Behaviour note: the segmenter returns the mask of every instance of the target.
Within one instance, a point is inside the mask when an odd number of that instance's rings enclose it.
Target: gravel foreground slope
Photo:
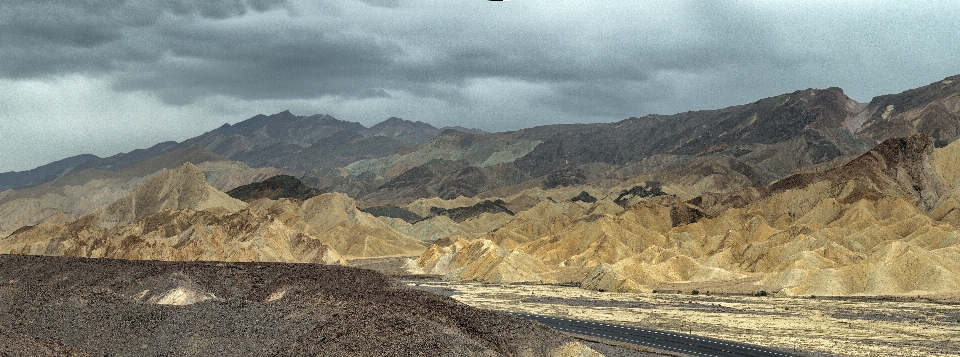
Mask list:
[[[444,296],[400,286],[390,278],[370,270],[311,264],[170,262],[7,255],[0,255],[0,354],[30,356],[104,355],[133,356],[187,355],[436,356],[549,356],[571,340],[547,327],[503,313],[472,308]]]

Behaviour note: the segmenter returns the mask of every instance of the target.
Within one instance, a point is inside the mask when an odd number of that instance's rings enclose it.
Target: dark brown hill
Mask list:
[[[413,167],[383,183],[374,190],[359,191],[358,194],[366,200],[373,201],[383,201],[395,199],[409,199],[433,197],[439,197],[445,199],[453,199],[460,196],[472,197],[482,192],[499,187],[520,183],[531,178],[517,171],[510,163],[482,168],[470,165],[466,160],[455,160],[434,159],[422,165]]]
[[[279,355],[294,356],[459,356],[518,355],[545,356],[568,341],[566,337],[542,325],[503,313],[472,308],[445,296],[408,288],[381,274],[370,270],[309,264],[168,262],[5,255],[0,257],[0,333],[42,341],[59,349],[73,349],[88,355],[168,355],[201,356]]]
[[[282,198],[292,198],[302,200],[306,200],[312,197],[325,193],[324,191],[309,187],[295,177],[288,175],[277,175],[262,181],[240,186],[231,190],[226,193],[231,197],[247,202],[265,198],[275,200]]]
[[[875,200],[887,196],[896,196],[913,200],[920,209],[931,210],[949,190],[934,171],[931,157],[934,147],[934,139],[920,133],[906,137],[887,139],[869,151],[840,166],[820,172],[810,172],[791,175],[765,186],[750,187],[731,192],[705,194],[688,202],[713,215],[731,207],[742,207],[754,201],[793,189],[801,189],[813,184],[825,182],[831,183],[828,192],[819,192],[825,197],[832,197],[847,203],[864,199]]]
[[[960,74],[922,87],[908,90],[898,94],[883,95],[873,98],[865,110],[850,125],[857,133],[871,138],[877,141],[919,133],[925,134],[932,137],[938,146],[943,146],[950,142],[960,138]]]
[[[933,170],[931,157],[934,147],[934,141],[931,137],[921,134],[916,134],[906,137],[888,139],[866,153],[844,165],[821,173],[808,173],[789,176],[769,186],[769,193],[775,193],[795,188],[802,188],[812,183],[825,180],[834,183],[836,196],[843,196],[850,200],[891,195],[913,198],[923,208],[927,210],[932,209],[947,189]]]

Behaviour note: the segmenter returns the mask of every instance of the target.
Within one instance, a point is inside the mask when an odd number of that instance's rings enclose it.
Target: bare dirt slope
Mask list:
[[[438,356],[558,356],[591,351],[547,327],[503,313],[472,308],[444,296],[400,286],[394,280],[370,270],[311,264],[170,262],[4,255],[0,257],[0,338],[25,342],[21,344],[0,343],[0,352],[16,355],[101,355],[124,356],[191,355]]]

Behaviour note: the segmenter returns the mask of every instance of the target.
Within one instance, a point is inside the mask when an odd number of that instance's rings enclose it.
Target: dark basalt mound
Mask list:
[[[423,219],[420,215],[406,209],[393,205],[385,205],[381,206],[377,206],[366,208],[360,210],[372,215],[380,217],[387,217],[403,219],[405,221],[412,224]]]
[[[588,203],[593,203],[597,201],[597,199],[596,198],[585,191],[581,191],[581,193],[571,199],[572,202],[579,202],[577,201]]]
[[[293,198],[301,200],[306,200],[312,197],[325,193],[324,191],[308,187],[295,177],[287,175],[277,175],[262,181],[241,186],[227,192],[228,196],[248,202],[257,199],[266,198],[275,200],[282,198]]]
[[[622,190],[614,202],[622,207],[626,208],[632,198],[645,198],[666,195],[662,190],[659,183],[648,183],[649,187],[641,186],[635,186],[628,190]]]
[[[5,352],[10,340],[25,342],[12,347],[14,355],[71,355],[70,350],[93,356],[115,355],[250,356],[432,356],[546,355],[567,341],[566,337],[540,324],[502,313],[469,307],[446,296],[400,286],[394,280],[371,270],[309,264],[168,262],[5,255],[0,257],[0,341],[0,352]],[[163,296],[174,287],[196,290],[209,300],[181,306],[154,304],[146,296]]]
[[[553,171],[546,175],[542,183],[542,188],[547,189],[563,186],[572,186],[581,185],[587,182],[586,174],[580,169],[576,168],[567,168]]]
[[[505,207],[506,202],[499,199],[494,201],[488,200],[478,203],[472,206],[451,208],[452,209],[445,209],[437,207],[431,207],[430,212],[435,216],[444,215],[449,217],[456,222],[461,222],[471,218],[477,217],[484,213],[506,213],[510,215],[514,215],[514,212]]]

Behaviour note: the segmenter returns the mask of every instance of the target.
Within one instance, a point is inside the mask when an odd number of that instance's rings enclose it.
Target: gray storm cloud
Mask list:
[[[286,109],[327,113],[368,125],[394,115],[441,125],[461,125],[499,131],[558,122],[614,121],[633,116],[725,107],[804,88],[840,86],[857,101],[926,84],[960,72],[957,61],[960,39],[960,5],[949,2],[924,3],[803,1],[566,1],[520,0],[508,2],[371,0],[113,1],[7,1],[0,3],[0,82],[37,90],[0,98],[0,129],[30,135],[63,126],[99,129],[97,142],[75,139],[56,155],[62,157],[85,152],[104,154],[148,146],[161,139],[181,140],[230,121]],[[52,156],[39,155],[2,156],[0,170],[33,167]],[[105,126],[102,112],[134,124]],[[148,130],[146,122],[169,117],[170,125]],[[116,138],[142,138],[122,146],[101,144]],[[77,88],[99,87],[85,92],[57,84],[64,81]],[[42,119],[51,116],[60,118],[56,127]],[[125,98],[107,111],[104,102]],[[33,107],[24,103],[53,103]]]

